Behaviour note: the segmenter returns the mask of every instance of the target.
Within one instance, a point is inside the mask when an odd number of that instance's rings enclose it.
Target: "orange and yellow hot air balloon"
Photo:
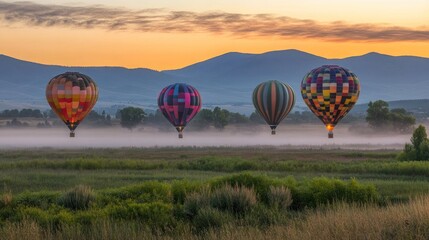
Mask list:
[[[347,69],[336,65],[324,65],[314,69],[305,75],[301,84],[301,93],[304,101],[313,113],[325,124],[328,131],[329,132],[328,137],[333,139],[333,131],[336,125],[352,108],[357,101],[360,93],[360,84],[356,75]]]
[[[67,72],[56,76],[49,81],[46,90],[46,97],[48,102],[52,109],[67,126],[70,130],[70,137],[74,137],[75,135],[74,131],[79,124],[91,110],[94,106],[98,98],[98,89],[94,81],[89,76],[76,72]]]

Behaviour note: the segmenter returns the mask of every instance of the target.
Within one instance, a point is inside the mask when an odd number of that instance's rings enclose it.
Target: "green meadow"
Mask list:
[[[420,211],[429,210],[427,198],[429,191],[429,162],[417,161],[402,162],[396,159],[399,151],[391,150],[293,149],[279,147],[203,148],[189,148],[45,149],[30,149],[0,150],[0,180],[2,184],[0,204],[0,238],[11,239],[256,239],[264,238],[277,239],[297,239],[301,236],[323,239],[352,236],[357,240],[370,236],[374,239],[402,239],[410,235],[410,239],[429,238],[429,215]],[[337,229],[327,225],[327,221],[338,221],[342,219]],[[372,217],[380,220],[369,225]],[[366,235],[351,235],[365,231]],[[330,229],[328,233],[320,233],[324,229]]]

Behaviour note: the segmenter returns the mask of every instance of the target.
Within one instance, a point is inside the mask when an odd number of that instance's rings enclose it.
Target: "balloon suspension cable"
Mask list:
[[[74,138],[75,136],[75,135],[74,131],[71,131],[69,136],[71,137],[69,138]]]
[[[328,134],[328,138],[334,138],[333,131],[329,131]]]

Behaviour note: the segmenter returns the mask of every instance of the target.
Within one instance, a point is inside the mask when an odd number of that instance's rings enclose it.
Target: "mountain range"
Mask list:
[[[100,94],[96,109],[114,113],[118,108],[129,105],[142,107],[150,111],[157,108],[156,101],[159,91],[169,84],[176,82],[183,82],[193,85],[201,92],[204,107],[220,106],[229,110],[247,113],[253,112],[251,97],[254,87],[261,82],[274,79],[286,82],[293,88],[297,96],[296,110],[303,110],[305,106],[300,95],[300,83],[304,75],[312,69],[325,64],[335,64],[348,68],[359,77],[361,85],[361,93],[358,103],[362,104],[379,99],[387,101],[422,99],[429,98],[428,90],[429,78],[429,58],[410,56],[391,56],[372,52],[364,55],[338,59],[328,59],[297,50],[284,50],[257,54],[230,52],[180,69],[161,71],[157,71],[145,68],[131,69],[120,67],[71,67],[52,65],[47,65],[20,60],[0,54],[0,109],[21,108],[35,108],[44,109],[48,108],[45,98],[45,86],[52,77],[67,71],[77,71],[90,76],[94,79],[99,87]]]

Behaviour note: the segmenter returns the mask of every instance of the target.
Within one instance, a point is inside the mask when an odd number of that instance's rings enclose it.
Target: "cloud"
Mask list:
[[[110,30],[124,30],[146,32],[169,32],[192,33],[203,32],[217,34],[229,34],[240,37],[270,37],[316,39],[334,41],[429,41],[429,27],[423,27],[417,29],[397,26],[376,24],[352,24],[344,22],[337,22],[323,23],[311,20],[293,18],[285,16],[279,16],[268,14],[245,14],[221,12],[208,12],[172,11],[161,9],[153,9],[133,10],[122,8],[113,8],[99,5],[89,6],[44,5],[32,2],[6,2],[0,1],[0,18],[4,24],[23,23],[30,26],[41,26],[46,27],[55,26],[90,29],[96,28]]]

